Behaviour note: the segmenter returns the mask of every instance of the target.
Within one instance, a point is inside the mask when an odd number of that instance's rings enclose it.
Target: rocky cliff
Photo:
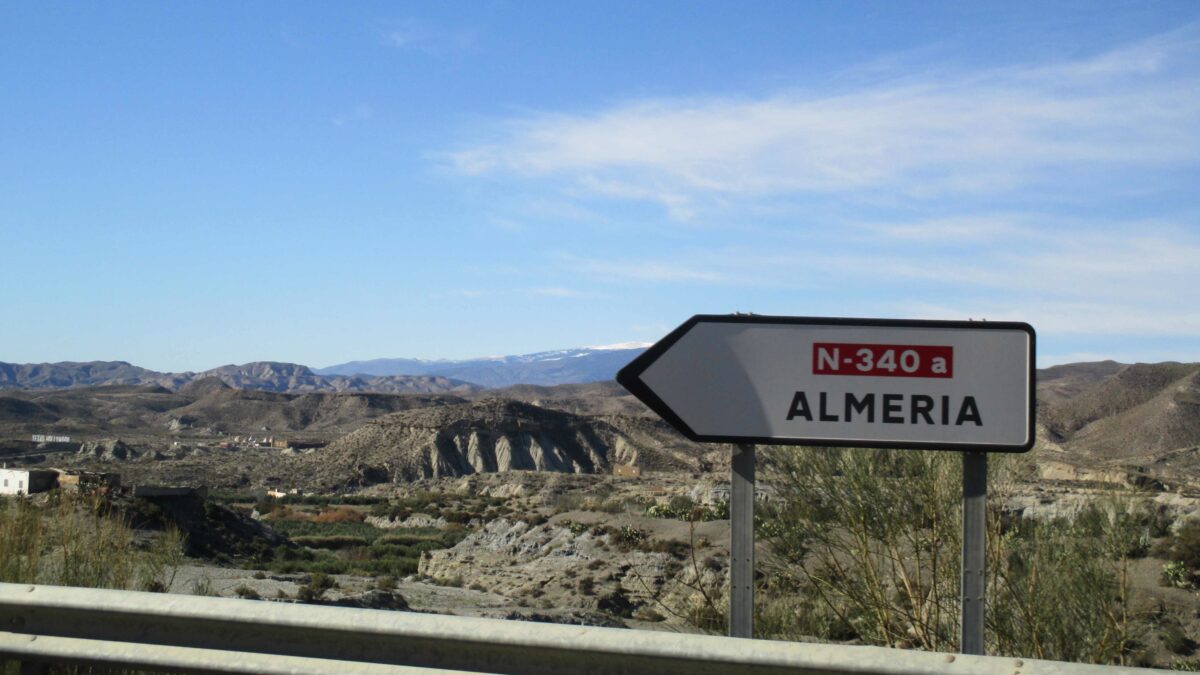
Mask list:
[[[478,473],[526,470],[577,473],[609,473],[615,463],[666,469],[689,469],[686,460],[634,441],[608,422],[505,399],[487,399],[477,402],[406,411],[380,418],[341,438],[311,458],[332,475],[343,475],[348,468],[354,484],[362,485]]]

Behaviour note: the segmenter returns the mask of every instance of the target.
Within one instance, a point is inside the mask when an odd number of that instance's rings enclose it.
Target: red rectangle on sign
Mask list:
[[[834,343],[814,343],[812,351],[813,375],[940,378],[953,378],[953,346]]]

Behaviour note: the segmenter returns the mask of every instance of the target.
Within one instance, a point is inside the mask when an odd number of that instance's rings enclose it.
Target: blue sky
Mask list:
[[[916,3],[886,2],[476,2],[457,3],[3,3],[0,20],[0,362],[123,359],[158,370],[192,370],[265,359],[321,365],[377,357],[461,358],[658,338],[692,314],[740,311],[782,315],[1025,320],[1039,331],[1040,365],[1105,358],[1129,361],[1200,360],[1200,8],[1196,2]]]

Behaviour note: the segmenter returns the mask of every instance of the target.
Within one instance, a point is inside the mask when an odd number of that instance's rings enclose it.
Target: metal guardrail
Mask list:
[[[1037,660],[922,652],[871,647],[794,643],[646,631],[564,625],[180,595],[0,583],[0,655],[27,663],[71,663],[201,673],[424,673],[445,671],[524,674],[577,673],[591,674],[708,675],[798,673],[814,674],[873,673],[888,675],[1080,675],[1102,671],[1107,675],[1153,671]]]

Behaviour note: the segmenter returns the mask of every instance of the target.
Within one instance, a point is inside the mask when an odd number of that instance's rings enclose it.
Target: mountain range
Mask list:
[[[263,364],[255,368],[238,367],[169,388],[162,384],[55,387],[64,371],[52,368],[20,371],[27,381],[42,382],[41,388],[10,388],[0,393],[0,453],[10,460],[37,452],[30,434],[62,434],[78,442],[122,438],[130,446],[122,458],[171,459],[165,462],[136,462],[121,469],[145,480],[211,484],[225,488],[286,484],[325,489],[357,488],[374,483],[519,469],[573,472],[610,472],[615,464],[632,464],[646,470],[701,471],[718,469],[729,459],[728,447],[697,445],[680,436],[613,381],[550,386],[526,385],[484,390],[468,385],[459,392],[362,393],[349,390],[284,393],[233,387],[226,380],[273,383],[280,388],[314,387],[318,382],[381,381],[405,376],[328,376],[285,364]],[[1038,371],[1038,463],[1044,468],[1076,476],[1138,476],[1177,486],[1200,474],[1200,364],[1097,362],[1065,365]],[[249,455],[231,451],[173,449],[176,439],[186,446],[244,435],[266,435],[329,441],[325,450],[302,456],[269,451]],[[100,379],[123,371],[126,377],[153,378],[133,366],[94,365],[77,371]],[[100,462],[96,449],[88,447],[88,457]]]
[[[619,369],[643,351],[648,344],[626,343],[617,345],[560,350],[532,354],[462,360],[383,359],[349,362],[315,370],[303,365],[268,361],[223,366],[201,372],[165,373],[142,368],[123,361],[66,362],[33,364],[0,363],[0,388],[51,389],[113,385],[156,385],[174,391],[194,381],[215,378],[234,388],[283,392],[465,393],[483,388],[505,387],[519,384],[551,385],[612,380]]]
[[[122,361],[109,362],[69,362],[34,364],[13,364],[0,362],[0,389],[65,389],[100,386],[155,386],[174,391],[194,382],[213,378],[238,389],[299,393],[308,392],[440,393],[475,391],[482,387],[463,381],[434,375],[402,376],[320,376],[306,366],[280,362],[256,362],[240,365],[229,365],[197,373],[163,373],[138,367]]]
[[[436,375],[465,381],[490,388],[505,387],[519,384],[546,385],[595,382],[613,379],[619,369],[645,350],[650,344],[638,343],[624,343],[612,345],[550,351],[521,355],[479,358],[464,360],[378,359],[366,361],[353,361],[318,369],[313,372],[323,375],[361,375],[384,376],[407,375]]]

